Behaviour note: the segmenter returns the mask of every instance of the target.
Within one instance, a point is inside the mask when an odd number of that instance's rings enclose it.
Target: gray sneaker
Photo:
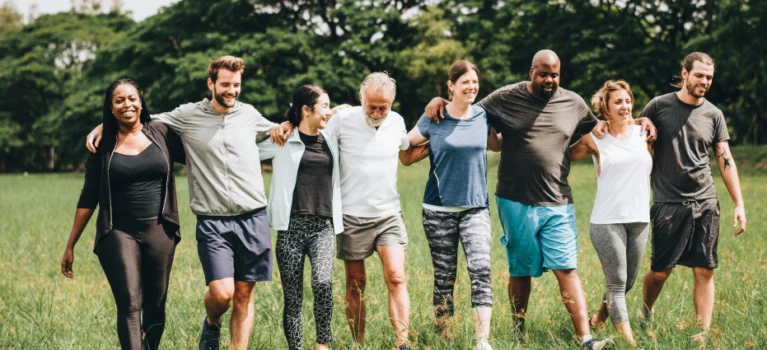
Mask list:
[[[213,325],[209,325],[207,321],[206,315],[203,319],[202,329],[199,342],[199,350],[219,350],[220,331],[220,327]]]
[[[615,345],[611,338],[602,339],[598,339],[592,338],[582,344],[581,349],[597,350],[601,350]]]

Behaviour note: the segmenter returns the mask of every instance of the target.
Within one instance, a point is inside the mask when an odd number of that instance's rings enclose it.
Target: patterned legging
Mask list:
[[[308,215],[293,215],[290,219],[288,231],[279,231],[276,246],[276,256],[279,268],[284,296],[283,325],[284,332],[290,350],[302,350],[302,325],[301,321],[303,294],[303,284],[304,256],[308,256],[311,264],[311,283],[314,296],[314,315],[316,326],[316,344],[328,344],[332,341],[331,324],[333,307],[332,290],[332,270],[335,239],[332,222],[330,218]]]
[[[476,208],[460,212],[444,212],[427,209],[423,209],[423,224],[432,257],[434,273],[434,288],[433,301],[438,317],[453,315],[453,295],[456,278],[457,268],[458,244],[462,244],[466,257],[472,292],[472,307],[492,307],[492,299],[490,257],[491,237],[489,212],[487,208]]]

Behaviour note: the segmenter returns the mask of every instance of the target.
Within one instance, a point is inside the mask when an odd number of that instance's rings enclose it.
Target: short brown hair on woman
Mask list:
[[[608,109],[607,104],[609,101],[610,94],[615,91],[624,90],[628,93],[633,106],[634,98],[629,84],[622,80],[609,80],[603,84],[603,85],[593,96],[591,100],[592,107],[597,115],[604,117]]]
[[[451,65],[448,76],[449,81],[455,84],[458,79],[465,74],[470,70],[474,70],[479,77],[479,71],[477,67],[472,63],[466,60],[462,60],[456,62]],[[452,91],[448,90],[449,99],[452,99]]]
[[[219,70],[223,68],[223,69],[234,72],[244,72],[244,62],[241,58],[228,55],[217,58],[209,64],[208,71],[209,77],[214,83],[216,82]]]

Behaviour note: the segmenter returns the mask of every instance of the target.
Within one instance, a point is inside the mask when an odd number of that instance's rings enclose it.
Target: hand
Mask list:
[[[434,97],[425,108],[425,115],[431,120],[439,124],[439,119],[444,119],[444,115],[445,103],[450,102],[445,100],[440,97]]]
[[[73,278],[73,273],[72,266],[73,268],[74,255],[73,248],[67,247],[63,256],[61,263],[61,271],[64,276],[69,278]]]
[[[87,135],[86,140],[86,148],[92,153],[96,153],[97,148],[102,138],[103,130],[103,125],[101,124],[96,127]]]
[[[734,211],[733,227],[737,227],[735,232],[735,236],[745,232],[747,219],[746,218],[744,206],[737,206]],[[738,227],[738,223],[740,226]]]
[[[271,137],[271,141],[276,144],[283,146],[287,139],[292,133],[293,129],[293,124],[287,121],[285,121],[279,125],[272,128],[270,135]]]
[[[345,109],[350,108],[353,106],[346,104],[341,104],[331,109],[331,118],[339,111]]]
[[[648,118],[645,117],[641,118],[635,119],[635,123],[641,125],[642,131],[646,131],[648,134],[646,141],[649,142],[654,142],[657,138],[657,130],[653,123]]]
[[[605,135],[609,133],[609,123],[603,120],[599,120],[596,126],[592,129],[592,132],[596,137],[600,139],[604,137]]]

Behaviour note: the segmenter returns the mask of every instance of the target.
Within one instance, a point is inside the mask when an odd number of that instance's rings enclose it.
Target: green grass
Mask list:
[[[95,218],[76,247],[74,280],[65,279],[60,273],[60,261],[70,228],[82,181],[82,174],[47,174],[43,175],[0,175],[0,338],[0,349],[113,349],[119,347],[115,330],[115,307],[107,282],[92,250]],[[722,229],[719,247],[721,267],[716,271],[717,299],[708,349],[763,348],[767,342],[767,289],[765,285],[767,211],[767,174],[755,171],[741,177],[749,218],[748,232],[738,238],[731,234],[732,205],[721,181],[717,178],[722,214]],[[474,341],[470,310],[470,291],[464,257],[460,258],[458,285],[456,291],[456,344],[445,343],[434,333],[431,308],[432,272],[430,257],[421,224],[421,199],[428,171],[426,161],[408,168],[400,167],[399,187],[410,242],[407,260],[408,286],[412,303],[411,336],[419,349],[469,349]],[[559,300],[557,283],[550,273],[534,281],[526,334],[522,339],[512,332],[509,304],[506,292],[507,266],[503,250],[497,241],[501,234],[493,199],[491,202],[493,238],[492,269],[494,300],[491,341],[496,349],[575,349],[575,338],[569,317]],[[202,298],[205,288],[194,239],[195,218],[189,210],[186,178],[178,178],[183,238],[177,250],[169,291],[167,328],[162,342],[166,349],[195,349],[203,311]],[[697,333],[692,298],[693,279],[689,269],[679,269],[669,280],[657,305],[656,324],[650,331],[637,332],[641,349],[685,349],[695,347],[691,337]],[[579,231],[579,267],[591,313],[597,307],[603,291],[604,280],[597,256],[588,238],[588,219],[596,186],[593,166],[580,163],[573,166],[570,180],[574,193]],[[281,326],[282,295],[276,267],[273,282],[258,284],[255,297],[256,321],[250,344],[253,349],[286,348]],[[367,344],[373,350],[393,347],[392,330],[388,320],[386,294],[379,260],[374,256],[367,263],[369,281],[367,299],[368,311]],[[344,294],[343,265],[336,260],[334,271],[335,314],[333,324],[334,348],[354,348],[343,314]],[[305,347],[312,348],[315,340],[307,263],[305,281]],[[636,323],[641,293],[639,283],[627,298],[632,322]],[[490,188],[495,188],[497,158],[493,156],[489,172]],[[610,327],[596,335],[620,337]],[[643,260],[642,273],[649,267],[649,248]],[[222,339],[229,339],[226,327]],[[626,344],[618,340],[619,347],[625,348]]]

